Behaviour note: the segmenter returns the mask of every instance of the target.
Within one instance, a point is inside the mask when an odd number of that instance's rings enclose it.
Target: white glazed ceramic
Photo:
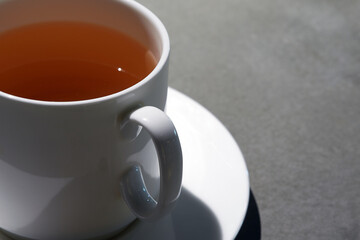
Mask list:
[[[166,112],[174,123],[178,131],[184,158],[183,191],[173,211],[167,216],[156,221],[136,221],[124,231],[111,240],[170,240],[193,239],[222,240],[230,240],[234,239],[242,225],[247,210],[249,198],[249,176],[244,158],[237,144],[231,135],[217,118],[199,104],[185,95],[173,89],[169,88],[166,108]],[[0,232],[0,240],[10,240],[10,239]]]
[[[137,217],[143,219],[155,219],[162,216],[171,209],[179,195],[182,172],[182,157],[177,133],[171,121],[163,112],[167,94],[167,86],[169,43],[167,32],[157,17],[144,7],[131,0],[118,1],[112,0],[52,0],[9,0],[0,2],[0,31],[26,24],[41,21],[69,20],[92,22],[118,29],[137,39],[152,50],[159,61],[155,69],[141,82],[121,92],[100,98],[73,102],[50,102],[31,100],[13,96],[0,92],[0,228],[17,238],[25,237],[31,239],[51,240],[98,239],[108,237],[120,231]]]
[[[183,169],[183,188],[197,200],[189,201],[191,197],[185,198],[185,193],[181,196],[177,205],[171,215],[176,239],[217,239],[230,240],[235,238],[244,220],[248,206],[250,189],[249,175],[244,157],[238,145],[232,136],[222,123],[210,112],[198,103],[180,92],[170,88],[166,108],[166,112],[172,119],[178,131],[183,153],[184,162]],[[218,235],[215,234],[216,229],[211,229],[211,215],[218,226]],[[200,201],[212,214],[206,214],[205,210],[200,211]]]

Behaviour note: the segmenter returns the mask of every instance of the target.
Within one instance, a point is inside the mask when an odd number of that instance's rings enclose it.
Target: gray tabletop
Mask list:
[[[360,0],[305,0],[301,1],[289,0],[258,1],[250,0],[188,0],[176,1],[154,0],[140,0],[143,4],[156,13],[165,24],[170,34],[172,50],[169,85],[196,100],[216,115],[232,133],[244,153],[250,175],[251,186],[258,204],[261,218],[263,239],[360,239],[360,43]]]

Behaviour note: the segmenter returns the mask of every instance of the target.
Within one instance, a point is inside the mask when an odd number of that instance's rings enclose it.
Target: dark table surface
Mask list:
[[[165,24],[170,34],[172,50],[169,85],[194,99],[214,113],[232,133],[242,150],[248,166],[252,191],[256,198],[261,218],[261,239],[314,239],[318,240],[327,239],[360,239],[360,38],[360,1],[354,0],[275,0],[271,1],[259,0],[188,0],[176,1],[154,0],[140,0],[143,4],[156,13]]]

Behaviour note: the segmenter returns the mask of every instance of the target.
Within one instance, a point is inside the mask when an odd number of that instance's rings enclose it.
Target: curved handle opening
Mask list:
[[[148,131],[154,143],[158,157],[160,172],[160,189],[158,202],[151,196],[146,187],[140,166],[136,165],[129,168],[122,178],[121,183],[121,190],[125,201],[136,216],[141,219],[148,220],[156,219],[168,213],[173,207],[180,194],[182,178],[182,155],[180,143],[176,129],[169,117],[162,111],[154,107],[146,106],[132,112],[129,116],[129,121],[138,124]]]

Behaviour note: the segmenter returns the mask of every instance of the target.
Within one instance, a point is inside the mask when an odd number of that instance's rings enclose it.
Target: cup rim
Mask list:
[[[170,42],[168,33],[164,25],[158,17],[151,11],[147,8],[141,4],[135,1],[131,0],[114,0],[114,1],[127,6],[131,8],[144,16],[150,21],[152,25],[156,27],[159,32],[162,46],[161,56],[157,64],[153,70],[144,78],[140,81],[130,87],[118,92],[104,96],[100,97],[83,100],[73,101],[48,101],[38,100],[17,96],[4,92],[0,90],[0,97],[6,98],[15,101],[28,104],[48,106],[68,106],[87,105],[110,100],[114,99],[127,94],[132,91],[144,85],[157,75],[164,67],[166,63],[169,56],[170,50]]]

